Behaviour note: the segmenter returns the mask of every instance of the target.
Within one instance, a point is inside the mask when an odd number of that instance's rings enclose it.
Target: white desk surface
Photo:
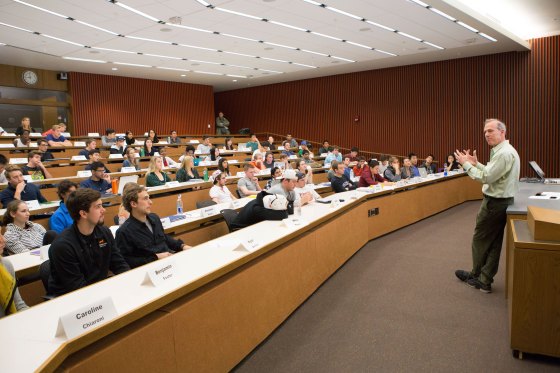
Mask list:
[[[8,372],[20,372],[35,371],[66,342],[63,338],[55,338],[59,317],[83,305],[89,304],[95,300],[110,296],[120,317],[141,308],[218,270],[252,253],[233,250],[235,246],[243,240],[249,238],[256,240],[259,244],[256,251],[264,246],[281,240],[288,235],[301,229],[305,226],[287,228],[281,221],[265,221],[204,243],[166,258],[145,265],[38,305],[24,311],[0,320],[0,345],[7,346],[11,352],[2,360],[2,369]],[[337,208],[329,204],[314,203],[302,207],[301,219],[308,222],[316,221],[350,204],[357,204],[369,194],[356,191],[350,191],[329,196],[325,199],[341,198],[345,200]],[[174,260],[177,267],[175,280],[156,287],[141,285],[149,268],[163,266],[167,260]]]

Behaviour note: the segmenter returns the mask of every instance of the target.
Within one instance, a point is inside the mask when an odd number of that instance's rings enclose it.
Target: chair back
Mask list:
[[[196,208],[198,209],[208,207],[217,204],[215,201],[211,200],[204,200],[202,201],[197,201],[196,204]]]
[[[237,229],[232,228],[232,224],[236,217],[237,217],[238,213],[236,210],[230,209],[225,209],[220,211],[220,212],[226,223],[228,227],[228,229],[230,233],[236,230]]]

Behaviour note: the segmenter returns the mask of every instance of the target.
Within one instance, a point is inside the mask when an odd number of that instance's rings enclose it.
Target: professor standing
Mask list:
[[[472,244],[473,267],[471,271],[458,270],[454,273],[460,280],[483,292],[488,293],[492,291],[491,285],[498,268],[505,226],[507,219],[506,208],[513,203],[514,196],[519,188],[518,184],[520,169],[520,161],[518,153],[505,137],[506,133],[506,128],[505,124],[496,119],[486,119],[484,126],[484,134],[487,144],[492,147],[490,154],[490,161],[485,165],[477,161],[476,149],[471,156],[470,150],[455,151],[455,157],[470,177],[482,183],[483,200],[477,215]]]

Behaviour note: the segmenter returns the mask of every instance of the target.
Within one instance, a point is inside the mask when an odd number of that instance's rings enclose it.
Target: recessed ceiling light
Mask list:
[[[363,32],[368,31],[372,30],[370,29],[372,28],[366,27],[364,28],[360,28],[359,31]]]
[[[267,72],[263,72],[262,75],[268,75],[271,73]]]
[[[186,77],[186,74],[181,74],[181,77]]]
[[[265,47],[264,50],[268,50],[267,51],[275,49],[272,47]]]
[[[263,0],[263,2],[273,2],[276,0]]]
[[[90,50],[89,53],[94,54],[99,54],[100,52],[96,50]]]
[[[163,28],[159,30],[162,32],[170,32],[173,30],[170,28]]]
[[[332,64],[336,64],[340,62],[341,61],[335,60],[331,61]]]
[[[236,82],[238,81],[235,79],[231,81]]]
[[[465,42],[467,44],[471,44],[476,43],[477,39],[475,38],[469,38],[471,39],[466,39]]]
[[[118,69],[119,68],[114,67],[110,70],[117,71]]]
[[[429,49],[426,47],[419,47],[418,50],[420,51]]]
[[[191,66],[199,66],[199,63],[192,63]]]

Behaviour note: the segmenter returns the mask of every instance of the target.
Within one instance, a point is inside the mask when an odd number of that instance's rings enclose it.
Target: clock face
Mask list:
[[[26,71],[24,71],[22,75],[22,78],[25,83],[29,85],[33,85],[37,83],[38,79],[38,77],[36,73],[32,71],[28,70]]]

